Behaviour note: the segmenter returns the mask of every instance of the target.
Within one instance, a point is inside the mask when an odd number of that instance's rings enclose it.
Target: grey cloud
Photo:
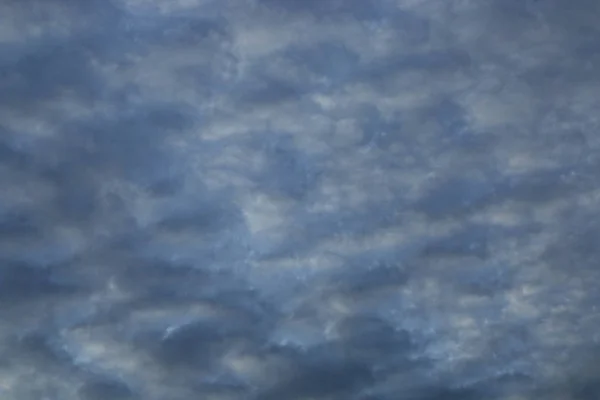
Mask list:
[[[94,84],[96,80],[89,64],[90,58],[85,49],[59,43],[42,43],[20,54],[11,57],[2,68],[3,81],[1,102],[4,106],[21,107],[26,105],[33,106],[37,101],[50,100],[59,96],[61,91],[72,89],[85,100],[100,93],[100,88]]]
[[[293,12],[303,12],[312,14],[318,17],[327,17],[331,18],[350,17],[355,18],[360,21],[377,21],[384,17],[386,9],[384,2],[364,2],[356,0],[351,0],[343,2],[338,2],[334,0],[327,0],[323,1],[311,0],[304,1],[300,0],[285,0],[281,1],[273,0],[260,0],[261,3],[274,8],[279,8]]]
[[[3,185],[0,227],[0,373],[13,378],[0,383],[0,393],[8,398],[121,399],[186,399],[197,396],[258,399],[301,398],[393,399],[399,395],[418,400],[530,397],[593,398],[598,391],[593,363],[581,354],[595,353],[595,260],[596,132],[595,69],[598,7],[590,1],[578,0],[568,7],[556,1],[322,1],[190,2],[8,1],[1,6],[0,93],[0,179]]]

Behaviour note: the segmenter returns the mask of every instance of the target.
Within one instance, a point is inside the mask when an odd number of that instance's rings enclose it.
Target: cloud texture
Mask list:
[[[0,3],[0,396],[4,399],[253,399],[447,400],[452,399],[596,399],[600,394],[597,365],[599,320],[598,311],[599,167],[600,3],[588,0],[395,0],[10,0]]]

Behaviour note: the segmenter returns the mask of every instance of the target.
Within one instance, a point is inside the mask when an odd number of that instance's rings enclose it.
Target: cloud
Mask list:
[[[0,347],[4,360],[0,390],[6,398],[175,398],[206,397],[388,399],[404,392],[421,399],[525,397],[563,392],[565,396],[594,397],[596,371],[581,353],[594,353],[597,328],[594,257],[597,151],[597,5],[586,0],[565,5],[557,1],[311,0],[187,1],[119,0],[108,1],[29,0],[0,4],[0,172],[3,194],[0,204]]]

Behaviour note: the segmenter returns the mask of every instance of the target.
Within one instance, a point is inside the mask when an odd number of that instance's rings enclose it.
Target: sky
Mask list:
[[[452,400],[597,399],[600,395],[600,336],[598,244],[600,237],[600,138],[596,136],[600,123],[600,2],[587,0],[6,0],[0,3],[0,396],[7,400],[249,399]]]

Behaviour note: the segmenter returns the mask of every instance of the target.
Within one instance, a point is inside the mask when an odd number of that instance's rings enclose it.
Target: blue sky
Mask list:
[[[325,0],[11,0],[0,3],[0,351],[0,394],[6,399],[187,399],[195,395],[213,399],[503,399],[588,399],[597,398],[597,310],[598,168],[600,4],[590,0]]]

